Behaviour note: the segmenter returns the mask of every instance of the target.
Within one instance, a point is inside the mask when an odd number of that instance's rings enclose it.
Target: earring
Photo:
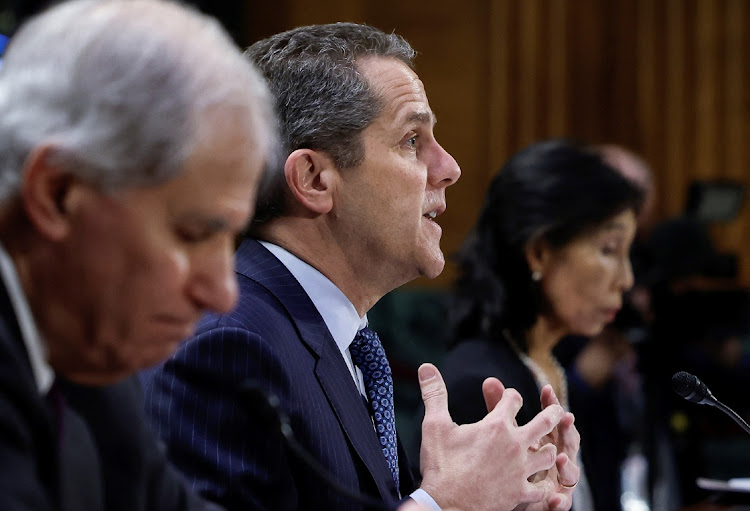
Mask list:
[[[542,276],[542,275],[541,271],[537,270],[536,270],[532,272],[531,277],[533,281],[538,282],[541,280]]]

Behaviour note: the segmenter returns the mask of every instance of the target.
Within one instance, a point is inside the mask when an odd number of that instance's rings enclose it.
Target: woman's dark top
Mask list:
[[[517,424],[524,425],[541,411],[540,392],[532,373],[509,344],[503,340],[489,340],[485,338],[473,338],[460,341],[448,352],[440,369],[447,386],[450,415],[457,424],[478,422],[488,414],[481,389],[483,380],[491,376],[498,378],[506,388],[515,388],[523,397],[523,405],[517,416]],[[570,383],[568,390],[571,410],[576,416],[576,425],[581,435],[581,454],[596,511],[611,511],[620,507],[620,462],[622,458],[622,446],[618,436],[615,414],[611,398],[611,392],[595,392],[583,385],[579,378]]]

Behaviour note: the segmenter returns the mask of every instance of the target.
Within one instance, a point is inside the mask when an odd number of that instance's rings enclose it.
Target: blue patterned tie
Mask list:
[[[358,331],[349,348],[354,362],[359,368],[362,373],[368,400],[371,408],[375,426],[384,455],[398,489],[399,485],[399,472],[393,396],[393,381],[390,367],[382,345],[376,333],[367,327]]]

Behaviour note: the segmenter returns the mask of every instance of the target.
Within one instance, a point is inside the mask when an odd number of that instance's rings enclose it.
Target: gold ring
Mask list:
[[[569,486],[562,483],[558,480],[559,484],[564,488],[570,490],[574,489],[577,486],[578,482],[577,480],[573,485]]]

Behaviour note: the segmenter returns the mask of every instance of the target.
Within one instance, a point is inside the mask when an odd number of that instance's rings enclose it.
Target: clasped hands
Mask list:
[[[576,463],[580,440],[572,414],[563,410],[551,387],[547,384],[540,393],[542,411],[526,425],[518,427],[515,418],[522,405],[522,397],[513,389],[506,389],[497,378],[489,378],[483,382],[482,391],[489,412],[480,422],[458,426],[453,422],[448,411],[448,395],[442,376],[433,364],[423,364],[419,369],[420,386],[425,407],[420,458],[423,481],[421,487],[431,495],[443,510],[482,511],[509,511],[514,509],[528,511],[568,511],[572,504],[572,495],[580,476],[580,469]]]

